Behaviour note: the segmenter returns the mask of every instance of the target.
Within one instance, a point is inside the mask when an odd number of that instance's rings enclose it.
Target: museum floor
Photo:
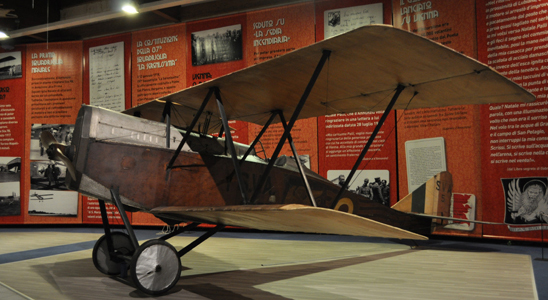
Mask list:
[[[91,256],[94,243],[102,234],[102,228],[18,228],[0,227],[0,300],[29,299],[132,299],[136,298],[237,300],[260,299],[493,299],[548,299],[548,261],[539,260],[543,255],[541,246],[509,245],[501,241],[460,241],[440,239],[419,242],[419,247],[414,249],[400,241],[359,237],[230,231],[219,233],[181,258],[183,269],[179,282],[166,296],[152,297],[137,290],[130,282],[104,275],[95,269]],[[202,232],[183,234],[168,240],[179,250]],[[159,229],[139,229],[136,234],[141,243],[145,240],[159,237]]]

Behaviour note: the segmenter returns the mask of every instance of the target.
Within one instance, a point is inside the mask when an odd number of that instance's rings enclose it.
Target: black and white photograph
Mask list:
[[[21,52],[17,51],[13,52],[0,53],[0,80],[10,79],[17,78],[22,78],[22,67]]]
[[[347,188],[348,190],[373,200],[386,206],[390,206],[390,191],[389,170],[357,170]],[[342,186],[350,173],[351,170],[327,170],[327,178],[334,183]]]
[[[192,65],[196,66],[241,60],[243,57],[243,44],[241,23],[235,25],[227,26],[208,30],[193,32],[191,36]]]
[[[47,160],[49,159],[46,152],[46,148],[42,144],[40,140],[40,136],[43,131],[49,131],[53,136],[57,142],[67,145],[71,145],[72,141],[74,126],[73,124],[32,124],[31,132],[30,155],[30,160]]]
[[[20,189],[20,181],[21,159],[20,157],[0,157],[0,216],[17,216],[21,214]]]
[[[65,183],[66,172],[66,167],[63,162],[50,160],[46,161],[31,161],[30,164],[31,189],[42,190],[55,190],[64,191],[68,190]]]
[[[77,217],[78,209],[78,193],[70,191],[39,190],[31,189],[29,193],[29,197],[28,214],[30,215],[66,217]]]
[[[506,210],[505,213],[505,224],[531,224],[548,223],[548,193],[547,189],[548,183],[548,177],[524,177],[520,178],[513,178],[501,179],[505,197]]]

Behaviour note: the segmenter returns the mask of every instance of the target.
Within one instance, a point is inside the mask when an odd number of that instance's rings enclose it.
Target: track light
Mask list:
[[[122,10],[125,12],[129,14],[137,14],[138,12],[138,4],[135,2],[131,1],[124,4],[123,3]]]

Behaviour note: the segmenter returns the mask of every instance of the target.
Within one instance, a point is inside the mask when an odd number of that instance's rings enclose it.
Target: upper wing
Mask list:
[[[0,58],[0,63],[6,62],[8,61],[15,60],[15,57],[11,56],[7,56],[3,58]]]
[[[173,219],[213,224],[219,224],[265,230],[333,234],[392,238],[405,239],[425,240],[427,237],[356,215],[330,209],[294,204],[287,205],[247,205],[212,207],[165,207],[153,209],[151,213]]]
[[[172,124],[184,127],[189,123],[211,87],[216,87],[220,89],[228,119],[264,124],[268,118],[264,115],[276,110],[282,110],[287,120],[291,116],[309,81],[325,48],[332,51],[329,60],[324,67],[299,117],[306,118],[338,113],[384,110],[390,100],[390,96],[400,83],[407,86],[393,109],[433,107],[466,104],[479,104],[503,102],[533,102],[535,97],[488,66],[470,58],[440,44],[407,31],[384,25],[368,25],[270,60],[141,105],[126,111],[130,115],[138,111],[142,117],[158,121],[161,117],[164,101],[174,102],[174,113],[183,116],[178,120],[172,116]],[[213,114],[212,123],[220,119],[215,101],[210,101],[205,110]],[[416,91],[418,93],[408,106],[409,100]]]

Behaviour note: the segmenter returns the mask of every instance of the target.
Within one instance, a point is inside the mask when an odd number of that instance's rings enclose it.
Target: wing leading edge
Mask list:
[[[262,230],[331,234],[378,237],[421,240],[427,240],[427,237],[373,220],[339,211],[323,208],[294,204],[287,205],[261,205],[206,207],[165,207],[153,209],[150,213],[162,217],[167,217],[172,219],[250,228]]]
[[[165,101],[170,101],[175,104],[173,110],[182,117],[172,119],[172,124],[184,127],[188,124],[203,101],[210,88],[216,87],[220,89],[226,109],[228,119],[245,121],[263,125],[272,111],[281,110],[287,119],[292,113],[325,49],[332,51],[329,60],[319,77],[299,118],[306,118],[338,113],[384,110],[390,100],[390,96],[399,84],[407,86],[393,109],[407,109],[467,104],[480,104],[504,102],[531,102],[535,100],[534,96],[490,67],[442,45],[407,31],[384,25],[368,25],[297,50],[273,59],[166,96],[125,111],[129,114],[139,113],[144,118],[160,121]],[[213,114],[212,123],[220,119],[215,102],[211,100],[205,110]],[[408,102],[415,93],[413,100]]]

